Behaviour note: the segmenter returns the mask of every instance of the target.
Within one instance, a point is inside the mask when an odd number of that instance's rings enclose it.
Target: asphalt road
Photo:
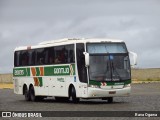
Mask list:
[[[114,102],[110,104],[106,101],[97,99],[91,100],[81,100],[78,104],[74,104],[69,102],[58,102],[54,100],[54,97],[50,97],[42,101],[38,102],[28,102],[24,100],[24,96],[22,95],[18,95],[14,94],[12,89],[0,89],[0,111],[145,111],[160,111],[160,83],[147,83],[145,84],[132,84],[132,92],[130,97],[116,97],[114,98]]]

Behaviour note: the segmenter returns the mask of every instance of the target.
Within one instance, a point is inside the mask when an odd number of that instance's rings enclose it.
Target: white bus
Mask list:
[[[34,101],[41,100],[49,96],[54,96],[56,100],[69,100],[73,102],[78,102],[81,98],[86,99],[99,98],[103,100],[108,100],[109,103],[113,102],[113,97],[120,96],[129,96],[131,89],[131,69],[130,64],[129,53],[123,40],[119,40],[105,39],[62,39],[60,40],[56,40],[40,43],[34,46],[27,46],[17,47],[14,52],[14,66],[13,73],[14,89],[14,93],[18,94],[22,94],[25,96],[25,100],[30,101]],[[136,54],[133,54],[134,62],[133,64],[136,64]]]

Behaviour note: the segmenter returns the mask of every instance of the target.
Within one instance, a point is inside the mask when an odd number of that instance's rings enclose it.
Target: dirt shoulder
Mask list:
[[[0,83],[0,89],[7,89],[5,88],[9,89],[13,89],[13,84],[9,83],[11,84],[6,84]]]

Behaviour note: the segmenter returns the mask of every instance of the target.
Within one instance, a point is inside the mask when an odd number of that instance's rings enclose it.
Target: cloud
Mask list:
[[[43,41],[48,40],[66,38],[76,38],[74,37],[83,38],[91,38],[95,37],[102,38],[110,38],[121,39],[125,41],[128,47],[128,49],[137,52],[139,57],[138,62],[138,67],[160,67],[158,60],[160,57],[158,56],[160,43],[159,41],[160,35],[159,33],[160,29],[160,11],[160,6],[159,1],[155,0],[137,0],[133,1],[123,0],[119,1],[115,0],[111,1],[101,0],[87,0],[75,1],[77,0],[63,1],[65,0],[55,1],[36,1],[32,2],[28,1],[14,1],[2,0],[0,6],[0,40],[1,42],[0,47],[0,51],[4,51],[0,55],[0,73],[8,72],[12,72],[13,62],[13,51],[17,46],[26,45],[34,45]],[[148,58],[147,54],[152,54],[152,57]]]

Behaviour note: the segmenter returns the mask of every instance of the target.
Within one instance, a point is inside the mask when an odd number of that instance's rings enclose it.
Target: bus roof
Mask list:
[[[16,47],[15,51],[23,50],[32,49],[41,48],[55,46],[63,45],[67,44],[82,43],[97,43],[108,42],[112,43],[113,42],[117,42],[115,43],[120,42],[124,42],[123,40],[113,39],[108,39],[102,38],[104,39],[100,38],[91,38],[93,39],[87,38],[63,38],[65,39],[60,39],[56,40],[46,41],[42,42],[37,45],[29,46],[24,46]]]

